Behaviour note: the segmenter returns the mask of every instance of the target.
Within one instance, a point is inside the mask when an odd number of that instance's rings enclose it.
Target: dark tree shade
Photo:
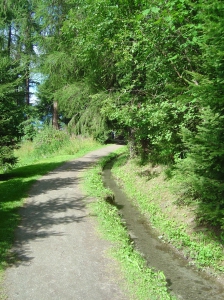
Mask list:
[[[11,64],[9,58],[2,56],[0,59],[0,116],[0,166],[7,164],[12,164],[16,161],[13,155],[13,150],[16,146],[18,142],[20,135],[19,131],[18,126],[24,118],[22,111],[22,106],[18,105],[20,95],[17,90],[19,82],[17,75],[17,70],[16,66]]]

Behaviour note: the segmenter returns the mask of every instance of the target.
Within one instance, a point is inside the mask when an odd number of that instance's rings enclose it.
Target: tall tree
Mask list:
[[[203,34],[200,39],[202,55],[202,72],[192,74],[193,80],[197,84],[192,87],[192,92],[197,100],[200,104],[200,122],[195,132],[184,130],[184,140],[189,150],[187,159],[180,163],[179,168],[184,176],[182,183],[185,189],[185,193],[192,195],[200,202],[198,214],[201,220],[208,221],[214,225],[218,225],[224,228],[224,153],[224,138],[223,134],[224,130],[224,89],[223,85],[224,79],[224,47],[223,43],[224,23],[223,17],[224,5],[222,1],[209,1],[201,6],[199,16],[201,28]]]
[[[50,0],[46,1],[39,1],[36,13],[36,17],[39,21],[41,28],[41,34],[39,38],[40,65],[42,74],[45,76],[45,81],[40,89],[39,96],[42,102],[46,101],[50,102],[52,110],[52,125],[57,129],[59,129],[59,122],[58,118],[59,114],[58,109],[58,100],[56,97],[56,92],[66,84],[71,67],[71,62],[67,53],[64,51],[62,39],[61,29],[70,5],[70,1],[54,0]],[[52,94],[48,99],[43,95]]]
[[[0,55],[0,107],[1,111],[0,124],[1,133],[0,152],[0,165],[12,163],[15,161],[13,154],[13,150],[16,146],[21,136],[21,132],[19,128],[20,123],[24,120],[26,114],[25,103],[29,104],[29,91],[30,65],[32,58],[32,37],[33,31],[32,22],[32,1],[28,0],[18,1],[16,2],[8,0],[0,2]],[[30,18],[26,18],[29,14]]]
[[[1,113],[0,118],[0,164],[1,168],[3,165],[15,163],[15,158],[13,155],[13,150],[16,146],[20,135],[19,131],[18,126],[22,119],[22,112],[20,107],[18,107],[18,101],[17,96],[20,97],[20,92],[18,91],[18,87],[21,83],[21,79],[19,78],[20,68],[19,62],[13,59],[12,24],[14,16],[12,8],[12,4],[9,0],[8,2],[1,3],[0,10],[1,21],[0,22],[0,93],[0,109]]]

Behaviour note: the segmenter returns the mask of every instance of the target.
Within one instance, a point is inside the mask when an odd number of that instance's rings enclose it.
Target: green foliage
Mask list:
[[[19,124],[19,128],[21,136],[23,141],[26,140],[31,140],[31,142],[41,129],[43,129],[43,125],[41,121],[39,120],[38,115],[38,111],[36,106],[27,106],[23,108],[23,112],[25,115],[26,119],[22,122]]]
[[[93,88],[91,92],[102,91],[107,93],[103,102],[102,111],[105,117],[111,120],[116,126],[126,130],[128,138],[133,141],[136,153],[152,154],[158,153],[156,159],[165,162],[173,162],[175,154],[184,151],[185,147],[179,134],[181,125],[185,125],[194,129],[197,122],[197,109],[193,109],[190,102],[192,98],[188,90],[190,80],[187,71],[198,71],[200,67],[200,49],[197,38],[200,34],[200,28],[195,17],[197,6],[191,3],[177,2],[167,3],[160,1],[156,6],[148,1],[134,2],[127,1],[125,7],[122,3],[116,4],[112,1],[86,1],[77,13],[73,10],[70,11],[68,20],[63,24],[63,31],[65,38],[69,39],[76,54],[76,60],[83,73],[85,79]],[[189,26],[189,18],[194,22]],[[193,57],[189,59],[190,53],[194,53]],[[71,28],[74,35],[72,37]]]
[[[29,103],[29,99],[30,69],[31,59],[34,59],[34,52],[32,48],[33,42],[34,23],[32,17],[33,1],[24,0],[22,1],[10,1],[1,1],[0,6],[0,91],[0,108],[1,112],[0,121],[0,167],[4,166],[6,168],[15,163],[15,159],[13,155],[13,150],[16,146],[22,134],[19,128],[19,124],[25,120],[24,106],[25,102]]]
[[[109,129],[123,130],[129,142],[131,155],[141,156],[143,161],[149,159],[155,163],[173,164],[188,157],[186,161],[187,170],[184,176],[184,183],[192,197],[200,198],[203,207],[215,208],[216,215],[201,211],[201,215],[213,223],[222,224],[223,198],[222,189],[222,164],[223,156],[222,149],[223,79],[223,5],[221,1],[183,1],[179,0],[169,1],[123,1],[103,0],[91,1],[75,2],[68,11],[67,18],[63,23],[61,29],[62,36],[60,47],[70,55],[74,67],[73,82],[59,91],[62,109],[73,115],[71,123],[96,137],[103,136]],[[84,92],[78,93],[77,86],[85,85]],[[207,137],[214,136],[212,145]],[[70,91],[68,95],[63,97],[63,91]],[[190,138],[184,137],[187,131]]]
[[[195,98],[200,101],[199,110],[200,121],[194,132],[190,132],[185,129],[182,130],[183,140],[188,150],[187,159],[183,162],[179,162],[177,166],[180,174],[182,173],[182,189],[185,194],[199,201],[199,207],[198,214],[199,220],[224,228],[224,185],[223,176],[224,158],[223,139],[224,123],[223,119],[224,103],[224,96],[223,82],[224,78],[223,71],[224,63],[223,65],[224,50],[222,40],[224,24],[220,12],[224,13],[224,5],[219,1],[208,1],[199,15],[199,19],[201,23],[201,27],[204,33],[200,38],[201,50],[203,55],[202,66],[202,74],[192,74],[192,76],[197,83],[192,89]]]
[[[69,136],[66,131],[62,130],[56,130],[54,127],[50,126],[45,126],[34,138],[34,143],[35,147],[34,154],[38,157],[49,155],[53,153],[57,153],[61,148],[66,147],[66,146],[69,142],[70,141]]]
[[[34,118],[30,118],[20,123],[19,127],[23,136],[23,140],[33,140],[33,139],[36,135],[38,131],[38,129],[42,127],[40,121],[38,119]]]
[[[197,127],[198,131],[196,135],[193,135],[189,132],[184,131],[184,139],[190,151],[187,158],[183,161],[178,162],[177,167],[178,173],[182,180],[181,184],[182,188],[182,193],[189,198],[189,196],[200,201],[198,215],[201,221],[208,221],[213,225],[218,225],[224,228],[224,186],[223,182],[224,174],[223,175],[224,162],[223,135],[224,127],[223,116],[219,113],[214,114],[210,107],[203,110],[203,120],[200,126]]]
[[[104,143],[108,138],[109,126],[107,119],[101,112],[102,101],[105,99],[105,93],[91,95],[91,91],[89,86],[81,82],[77,82],[72,84],[67,84],[63,89],[59,89],[55,94],[55,96],[59,101],[59,107],[62,114],[69,120],[68,125],[68,131],[77,135],[91,136],[99,142]]]
[[[18,126],[23,119],[22,109],[17,104],[14,99],[15,95],[15,90],[20,81],[17,78],[17,71],[16,64],[12,64],[9,58],[3,55],[0,59],[0,77],[1,75],[0,84],[0,109],[1,113],[0,118],[0,167],[5,166],[13,165],[16,161],[16,160],[13,154],[13,150],[16,147],[20,137],[20,134]]]

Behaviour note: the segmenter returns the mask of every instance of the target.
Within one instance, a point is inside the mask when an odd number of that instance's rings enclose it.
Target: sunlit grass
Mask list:
[[[53,156],[54,157],[58,157],[58,159],[67,160],[75,155],[79,152],[79,156],[88,152],[92,150],[102,146],[91,138],[71,137],[68,141],[62,142],[60,148],[55,150],[53,153],[50,151],[48,152],[46,147],[46,151],[42,152],[38,151],[34,142],[27,141],[23,142],[18,150],[15,150],[15,156],[18,157],[18,161],[17,166],[30,164],[40,160],[41,159],[49,159]]]
[[[134,159],[125,164],[126,154],[123,155],[119,157],[113,167],[113,173],[122,184],[123,187],[129,198],[133,199],[133,203],[138,207],[143,214],[149,218],[151,225],[157,229],[162,234],[164,239],[183,252],[183,255],[187,257],[189,261],[200,269],[212,268],[218,272],[224,272],[223,261],[224,255],[223,246],[219,240],[215,236],[210,233],[208,228],[205,232],[191,232],[188,227],[187,220],[185,219],[181,220],[176,218],[173,212],[175,207],[178,211],[178,209],[175,205],[176,196],[170,192],[169,184],[176,184],[172,181],[164,181],[163,173],[159,176],[155,178],[143,177],[142,166],[138,165]],[[166,208],[166,205],[170,199],[172,199],[166,209],[161,209],[160,201]]]

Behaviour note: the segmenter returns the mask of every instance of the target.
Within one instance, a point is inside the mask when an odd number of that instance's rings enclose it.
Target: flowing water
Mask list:
[[[153,269],[163,271],[166,277],[167,282],[167,286],[171,294],[176,296],[177,299],[190,300],[224,300],[224,288],[212,278],[203,273],[198,271],[188,264],[186,259],[174,252],[172,248],[161,240],[161,237],[158,237],[155,231],[148,223],[145,218],[133,205],[126,195],[114,180],[110,168],[110,164],[108,164],[105,169],[103,175],[104,184],[113,191],[115,198],[115,203],[119,208],[131,238],[134,242],[136,248],[145,258],[149,267]]]

